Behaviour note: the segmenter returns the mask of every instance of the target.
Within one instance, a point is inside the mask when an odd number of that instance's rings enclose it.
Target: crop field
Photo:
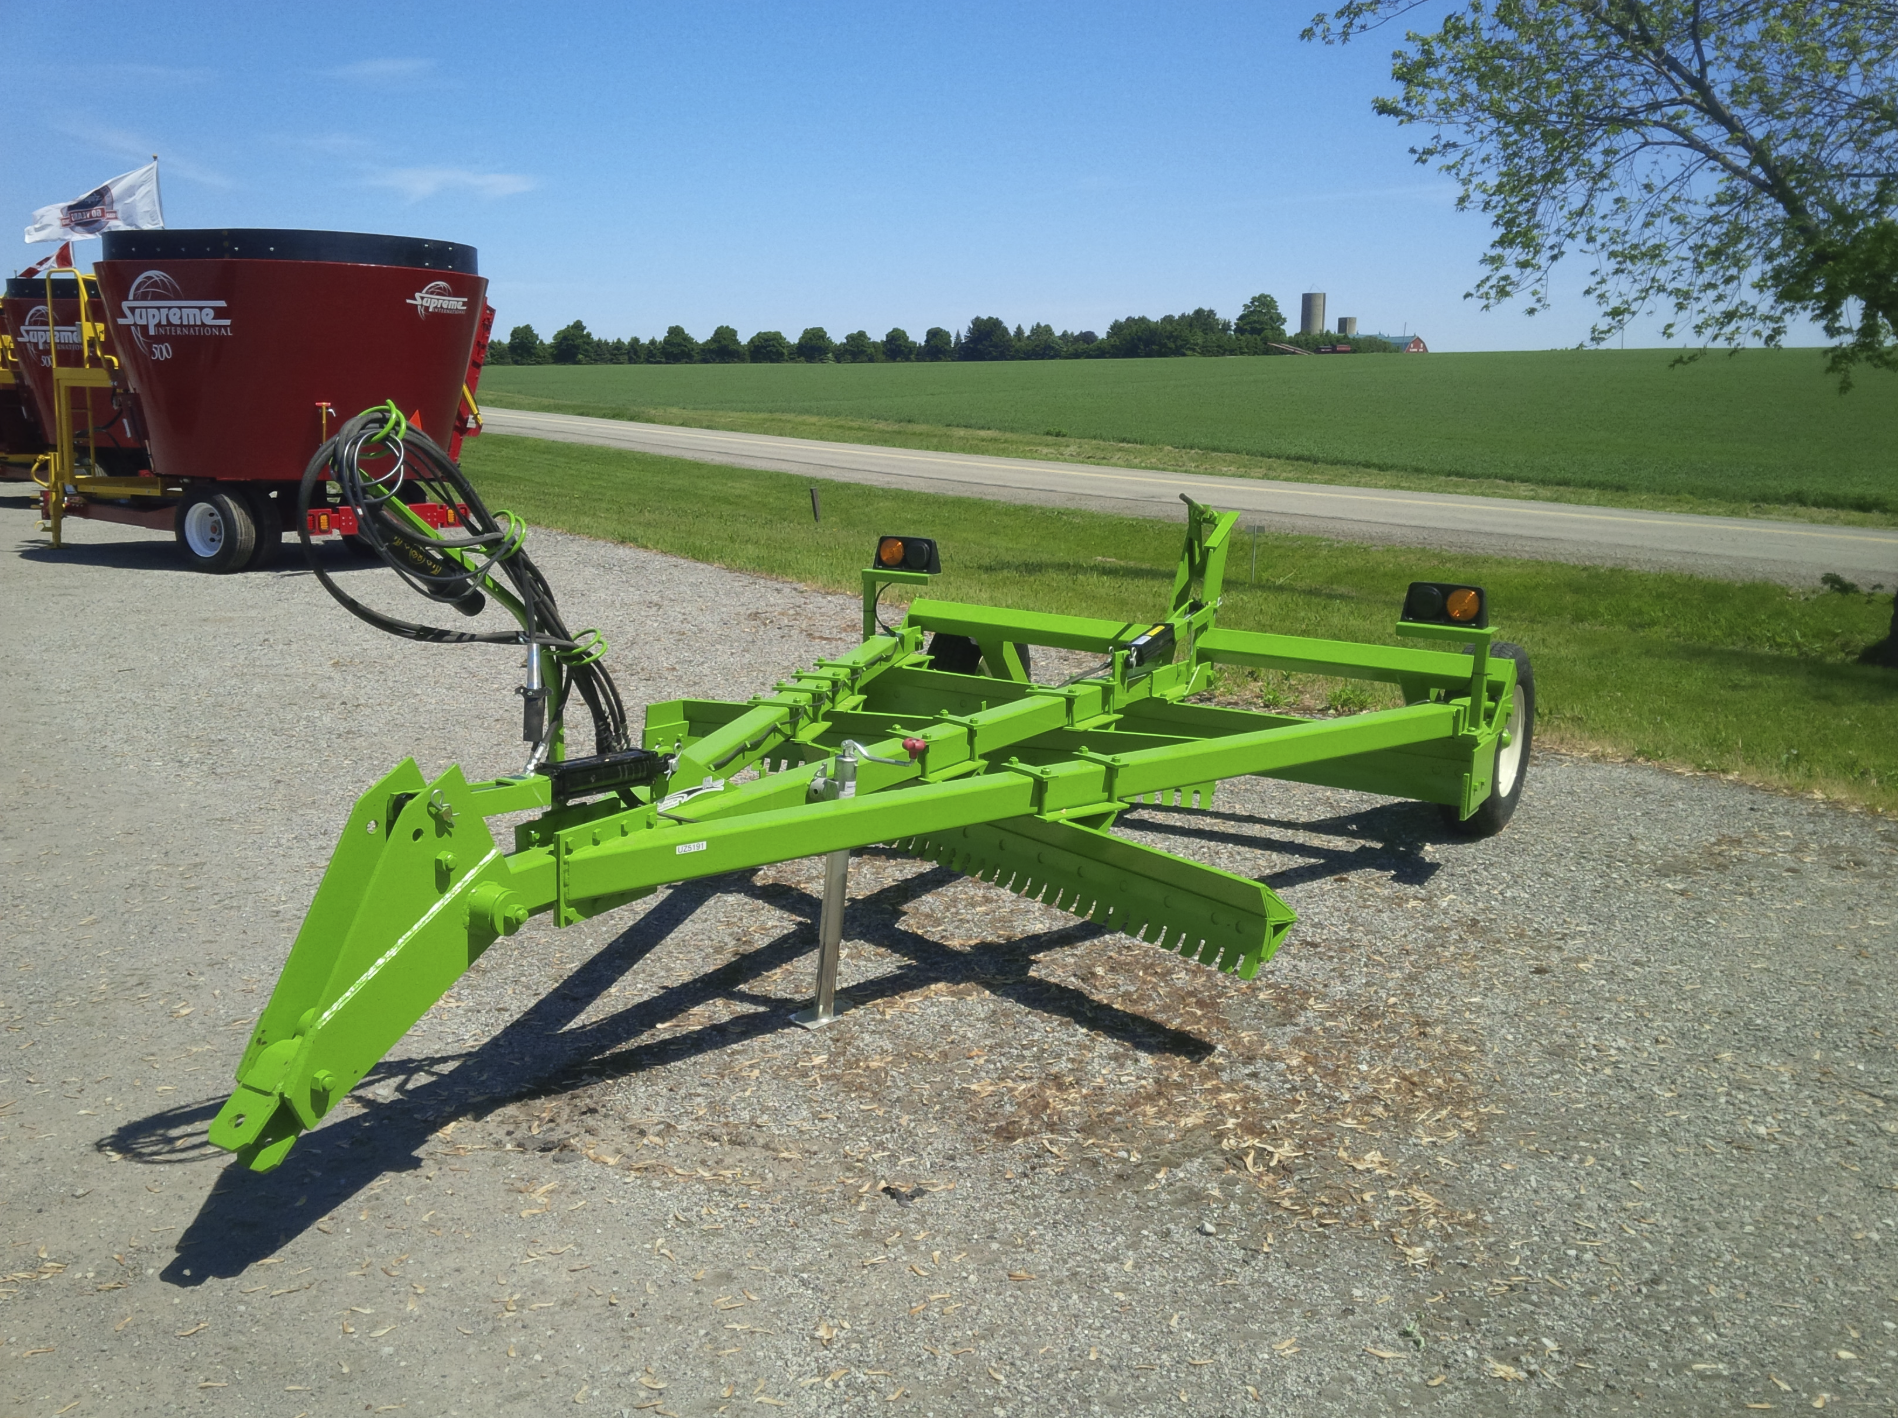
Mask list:
[[[1351,482],[1376,476],[1469,480],[1468,490],[1598,494],[1600,500],[1683,499],[1734,508],[1748,504],[1898,514],[1898,382],[1890,373],[1869,372],[1843,397],[1813,350],[1747,351],[1676,366],[1667,350],[1361,357],[1183,359],[858,365],[500,366],[485,373],[481,396],[496,405],[866,442],[967,447],[955,431],[994,429],[1016,441],[993,452],[1094,461],[1143,462],[1143,450],[1188,450],[1268,463],[1217,470],[1332,481],[1326,470],[1352,469]]]
[[[1220,623],[1236,628],[1388,643],[1405,587],[1411,579],[1463,580],[1489,588],[1502,637],[1529,648],[1539,685],[1538,742],[1833,796],[1886,810],[1898,808],[1898,699],[1892,672],[1856,663],[1857,651],[1882,636],[1891,610],[1887,595],[1800,592],[1773,585],[1412,549],[1354,546],[1311,537],[1270,534],[1241,540],[1230,565]],[[1134,620],[1165,604],[1178,551],[1178,530],[1153,520],[834,482],[822,485],[823,522],[812,523],[807,478],[588,446],[491,435],[468,444],[464,464],[488,501],[534,523],[834,590],[852,591],[877,536],[894,530],[939,538],[946,574],[931,595],[982,603]],[[1386,707],[1381,686],[1235,673],[1217,687],[1232,700],[1305,712]]]

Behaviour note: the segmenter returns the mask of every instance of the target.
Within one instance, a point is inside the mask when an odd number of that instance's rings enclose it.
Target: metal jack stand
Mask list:
[[[820,942],[816,994],[813,1006],[794,1013],[792,1021],[808,1029],[820,1029],[833,1022],[852,1006],[850,1001],[836,995],[836,980],[840,955],[844,911],[847,897],[850,850],[840,850],[828,854],[826,858],[825,883],[819,930]]]

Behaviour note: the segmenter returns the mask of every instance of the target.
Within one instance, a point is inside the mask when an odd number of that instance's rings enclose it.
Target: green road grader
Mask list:
[[[1520,800],[1534,720],[1533,679],[1521,648],[1493,642],[1485,594],[1478,586],[1412,583],[1395,632],[1422,645],[1388,647],[1219,628],[1221,589],[1237,516],[1187,502],[1184,544],[1168,605],[1136,623],[1003,609],[917,596],[894,626],[879,620],[885,587],[925,587],[941,570],[937,544],[923,536],[882,536],[863,574],[863,641],[749,699],[651,703],[635,744],[595,632],[570,633],[513,517],[493,514],[443,453],[387,406],[352,419],[309,465],[300,516],[325,489],[354,508],[363,542],[421,594],[473,616],[493,602],[510,611],[516,628],[484,633],[403,622],[350,598],[310,556],[314,572],[348,609],[382,628],[420,640],[504,643],[525,647],[523,769],[473,782],[456,766],[428,782],[412,760],[397,765],[357,800],[269,1002],[258,1021],[209,1138],[259,1172],[273,1169],[480,956],[538,915],[563,928],[651,895],[665,885],[820,855],[829,857],[815,1000],[798,1022],[822,1027],[841,1010],[834,983],[849,851],[879,844],[931,860],[1241,978],[1251,978],[1283,942],[1295,915],[1267,885],[1114,835],[1118,815],[1143,803],[1209,806],[1218,781],[1251,774],[1438,803],[1453,829],[1475,837],[1500,831]],[[1215,666],[1246,666],[1386,682],[1400,688],[1404,706],[1321,720],[1198,703]],[[1029,678],[1030,646],[1081,652],[1091,667],[1059,684]],[[566,754],[566,711],[576,690],[593,716],[592,754]],[[408,509],[419,500],[461,509],[457,524],[438,528]],[[488,819],[526,812],[510,843],[497,842]]]

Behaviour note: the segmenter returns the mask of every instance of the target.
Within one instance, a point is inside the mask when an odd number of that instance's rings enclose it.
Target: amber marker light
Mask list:
[[[911,536],[883,536],[878,539],[874,559],[876,570],[920,572],[933,575],[941,572],[940,560],[935,541],[930,538]]]
[[[1400,619],[1413,624],[1432,624],[1474,629],[1488,629],[1486,598],[1483,588],[1451,583],[1414,582],[1408,587]]]

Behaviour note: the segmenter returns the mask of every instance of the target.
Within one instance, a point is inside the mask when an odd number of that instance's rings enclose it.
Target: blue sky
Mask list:
[[[1330,49],[1297,41],[1316,0],[1237,4],[508,6],[473,4],[253,4],[9,6],[10,132],[0,200],[22,228],[33,207],[70,198],[158,152],[169,225],[316,227],[410,234],[475,244],[503,328],[530,321],[545,335],[577,316],[598,335],[652,335],[677,322],[702,338],[718,323],[786,331],[961,327],[977,314],[1101,331],[1116,316],[1212,306],[1230,317],[1256,291],[1274,293],[1295,324],[1301,291],[1327,291],[1331,316],[1357,315],[1361,329],[1421,332],[1436,350],[1546,348],[1576,343],[1592,318],[1574,271],[1555,310],[1531,319],[1464,300],[1489,232],[1482,217],[1454,211],[1451,185],[1407,156],[1411,134],[1369,112],[1371,97],[1390,90],[1388,40]],[[1657,343],[1658,319],[1630,333],[1628,345]],[[35,101],[41,78],[59,89],[58,104]],[[20,245],[10,271],[49,249]]]

